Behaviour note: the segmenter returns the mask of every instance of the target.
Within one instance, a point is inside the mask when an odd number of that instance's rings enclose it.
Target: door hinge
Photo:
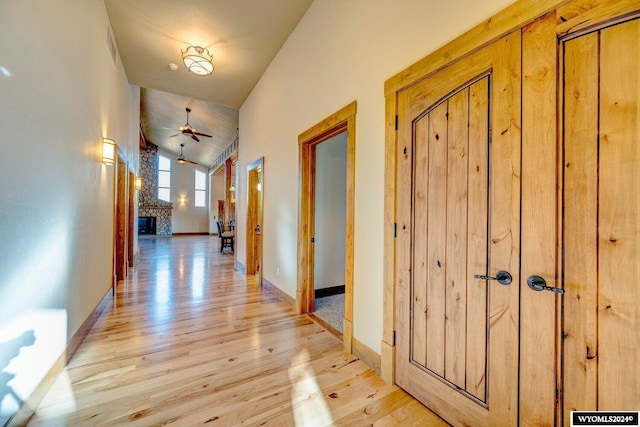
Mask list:
[[[396,333],[395,329],[392,333],[392,346],[395,347],[396,345]]]
[[[398,115],[395,115],[395,129],[397,132],[398,128]]]
[[[396,238],[397,238],[397,223],[394,223],[393,228],[393,237]]]

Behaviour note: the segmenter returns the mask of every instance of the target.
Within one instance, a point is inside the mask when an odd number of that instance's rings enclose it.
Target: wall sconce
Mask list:
[[[182,205],[186,204],[186,197],[185,195],[181,195],[179,201],[180,205]]]
[[[113,165],[115,162],[115,154],[116,150],[115,145],[115,140],[107,138],[103,138],[102,149],[102,162],[107,165]]]
[[[141,190],[142,188],[142,178],[140,177],[136,177],[135,180],[134,185],[136,190]]]
[[[185,51],[182,51],[183,61],[188,70],[196,75],[205,76],[209,75],[213,72],[214,68],[212,61],[212,56],[207,49],[199,46],[188,46]]]

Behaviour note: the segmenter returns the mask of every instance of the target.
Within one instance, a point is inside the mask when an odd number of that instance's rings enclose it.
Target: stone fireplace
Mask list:
[[[157,198],[158,190],[158,147],[147,140],[145,148],[140,148],[140,173],[142,180],[142,188],[139,194],[139,219],[145,222],[139,221],[139,234],[155,234],[159,236],[168,236],[172,235],[171,217],[173,207],[173,203],[161,200]],[[151,220],[148,218],[156,218]]]

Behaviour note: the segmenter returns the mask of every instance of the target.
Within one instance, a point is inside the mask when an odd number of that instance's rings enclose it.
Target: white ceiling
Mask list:
[[[213,163],[221,151],[229,145],[237,135],[239,108],[310,5],[313,0],[104,0],[122,61],[130,83],[144,88],[141,94],[141,121],[146,138],[160,147],[177,155],[183,142],[185,156],[207,167]],[[212,75],[203,77],[190,73],[183,64],[181,53],[190,45],[206,47],[212,53],[215,69]],[[188,122],[199,132],[210,134],[212,138],[202,137],[198,143],[183,135],[172,137],[178,128],[186,123],[186,106],[192,109]],[[179,66],[176,71],[169,70],[169,62]]]

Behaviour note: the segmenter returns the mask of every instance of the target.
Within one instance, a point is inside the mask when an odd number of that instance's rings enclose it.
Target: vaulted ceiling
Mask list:
[[[252,89],[311,4],[311,0],[104,0],[118,48],[129,82],[141,87],[141,124],[147,140],[178,156],[182,142],[185,156],[208,168],[238,134],[238,110]],[[199,76],[188,71],[182,61],[182,53],[189,45],[205,47],[213,55],[214,71],[210,76]],[[186,107],[191,108],[189,123],[198,131],[213,137],[198,137],[201,142],[196,142],[187,135],[176,135],[179,127],[186,124]],[[173,72],[169,64],[179,65]]]

